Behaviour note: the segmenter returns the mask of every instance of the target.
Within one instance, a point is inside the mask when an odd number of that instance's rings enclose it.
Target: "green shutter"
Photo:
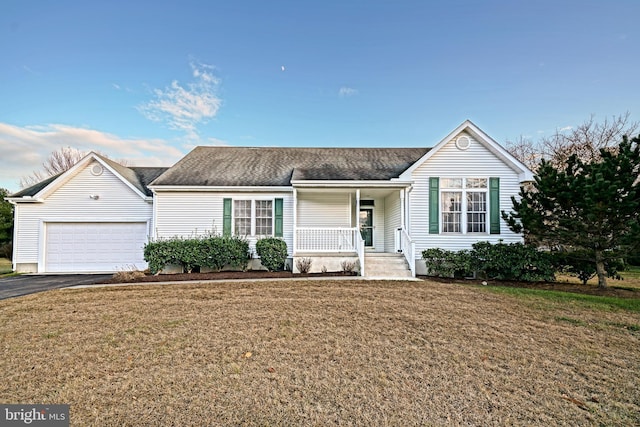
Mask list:
[[[429,234],[439,234],[439,177],[430,177],[429,180]]]
[[[223,236],[231,236],[232,207],[232,198],[223,198]]]
[[[283,198],[275,198],[274,214],[275,220],[275,224],[274,237],[283,237]]]
[[[500,211],[499,178],[495,177],[491,177],[489,180],[489,195],[490,217],[490,234],[500,234]]]

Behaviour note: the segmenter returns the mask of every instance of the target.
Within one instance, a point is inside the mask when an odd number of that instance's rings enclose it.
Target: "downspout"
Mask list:
[[[18,208],[18,204],[13,201],[9,202],[14,205],[14,219],[13,230],[12,253],[12,268],[13,272],[16,272],[17,266],[17,262],[18,240],[18,229],[19,221]]]
[[[152,189],[152,222],[149,241],[155,241],[157,238],[157,230],[158,226],[157,221],[157,209],[158,195],[156,191]]]

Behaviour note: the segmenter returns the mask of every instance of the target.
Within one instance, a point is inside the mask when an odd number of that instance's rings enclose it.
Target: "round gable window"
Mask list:
[[[92,175],[96,176],[100,176],[103,172],[103,168],[101,164],[96,163],[92,165],[90,170]]]
[[[471,144],[471,140],[468,136],[464,135],[462,135],[457,138],[455,143],[457,148],[460,150],[465,150],[469,148]]]

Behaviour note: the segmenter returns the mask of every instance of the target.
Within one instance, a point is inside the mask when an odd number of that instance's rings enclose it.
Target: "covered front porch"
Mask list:
[[[407,196],[409,191],[407,185],[388,185],[383,186],[359,188],[324,188],[312,187],[294,188],[293,196],[294,210],[293,222],[294,226],[293,247],[294,269],[296,260],[305,257],[319,260],[314,269],[320,271],[321,266],[337,268],[339,262],[351,260],[359,264],[357,269],[362,276],[367,276],[367,262],[367,255],[400,254],[405,258],[412,276],[415,276],[415,245],[411,238],[407,229]]]

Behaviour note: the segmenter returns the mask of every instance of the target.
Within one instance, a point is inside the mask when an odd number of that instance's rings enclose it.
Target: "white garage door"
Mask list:
[[[46,272],[111,272],[134,267],[141,270],[147,269],[147,264],[143,258],[143,249],[147,239],[147,223],[46,223],[46,243],[45,266]]]

